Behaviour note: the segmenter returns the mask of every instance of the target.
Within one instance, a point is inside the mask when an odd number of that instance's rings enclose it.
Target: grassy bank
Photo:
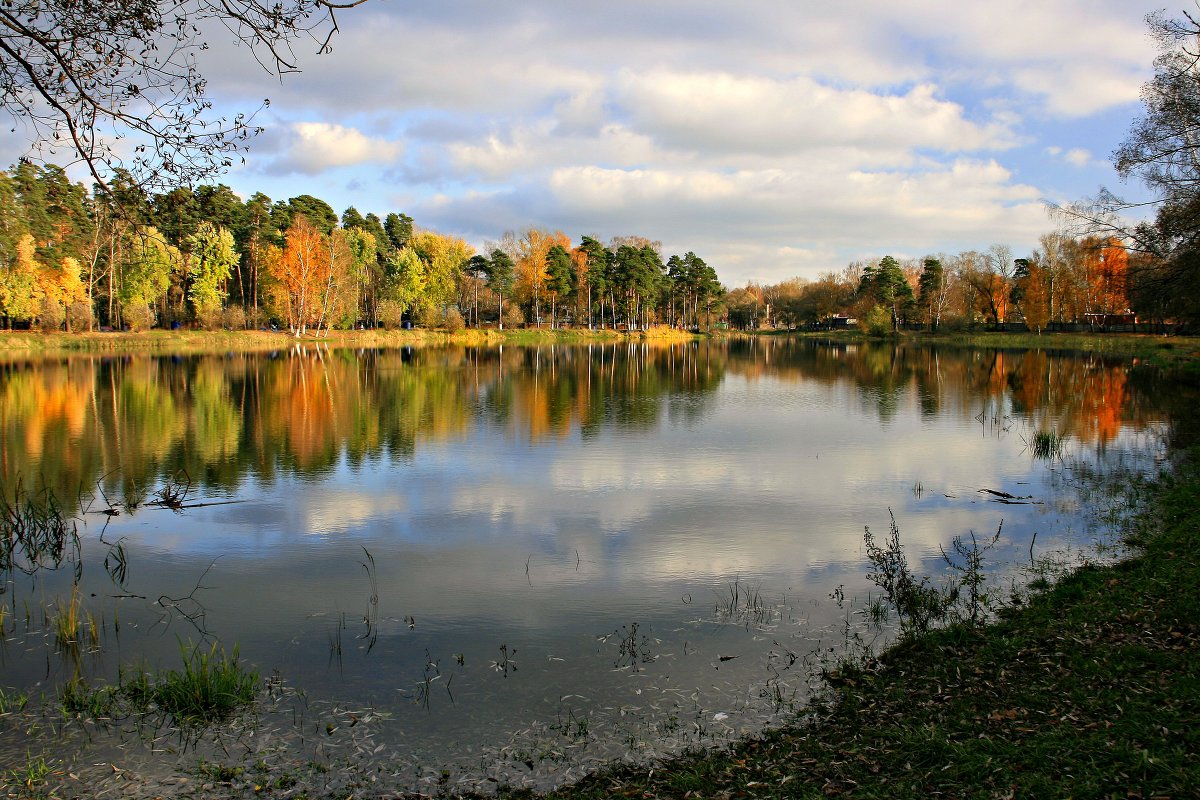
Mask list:
[[[297,344],[326,344],[332,347],[389,347],[448,344],[473,345],[571,343],[633,339],[640,340],[686,340],[695,338],[693,334],[668,328],[657,328],[629,333],[610,330],[524,328],[500,331],[495,329],[464,329],[453,332],[441,330],[360,330],[323,332],[320,336],[309,335],[297,338],[283,331],[226,331],[154,330],[143,332],[93,332],[76,334],[0,331],[0,354],[12,356],[41,355],[155,353],[186,354],[216,352],[249,352],[285,349]]]
[[[872,338],[857,330],[826,332],[808,332],[796,334],[779,333],[774,335],[795,335],[807,338],[835,341],[895,341],[912,344],[972,348],[1013,349],[1034,349],[1060,351],[1079,351],[1107,355],[1134,358],[1160,366],[1200,366],[1200,337],[1118,333],[1042,333],[975,331],[930,333],[926,332],[905,332],[894,338]]]
[[[619,797],[982,797],[1200,797],[1200,523],[1200,453],[1174,477],[1160,479],[1137,523],[1135,558],[1111,567],[1085,567],[986,628],[942,630],[898,645],[879,662],[839,675],[836,693],[811,707],[813,724],[767,734],[720,753],[685,757],[648,769],[621,769],[597,775],[549,796],[566,800]]]
[[[474,345],[577,343],[631,339],[665,341],[694,339],[696,334],[665,327],[656,327],[647,331],[623,332],[605,329],[588,330],[575,328],[463,329],[455,332],[422,329],[333,331],[298,338],[282,331],[196,331],[96,332],[76,334],[0,331],[0,354],[12,357],[39,355],[158,353],[252,352],[285,349],[298,343],[320,343],[335,347],[388,347],[449,344]],[[982,348],[1069,350],[1133,358],[1160,365],[1200,365],[1200,338],[1123,334],[1048,333],[1040,335],[1004,332],[925,333],[908,331],[895,340],[903,343]],[[748,334],[733,332],[717,333],[717,337],[770,336],[792,336],[835,341],[868,341],[859,330],[815,333],[776,332]]]

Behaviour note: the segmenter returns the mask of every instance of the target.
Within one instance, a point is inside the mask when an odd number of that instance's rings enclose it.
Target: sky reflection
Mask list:
[[[87,667],[100,679],[134,656],[169,665],[178,652],[177,637],[205,636],[240,645],[242,656],[319,698],[377,704],[430,748],[481,747],[532,719],[553,720],[568,695],[605,730],[603,709],[633,702],[654,726],[664,718],[635,690],[648,682],[659,686],[659,701],[684,689],[693,714],[736,706],[759,723],[775,712],[758,704],[781,651],[807,652],[832,635],[847,611],[829,600],[839,586],[853,603],[866,597],[863,527],[884,535],[894,513],[912,565],[934,572],[954,536],[1004,532],[994,556],[1001,571],[1025,558],[1035,536],[1039,548],[1087,545],[1095,525],[1077,498],[1076,463],[1123,458],[1142,470],[1152,465],[1167,414],[1130,379],[1127,364],[1039,354],[910,351],[868,344],[854,349],[769,340],[675,346],[292,354],[283,357],[9,364],[0,375],[5,477],[55,475],[60,487],[100,486],[108,500],[151,495],[169,476],[188,475],[194,504],[213,498],[237,501],[174,512],[147,507],[112,518],[84,514],[85,588],[102,616],[124,620],[120,648],[95,657]],[[11,681],[45,681],[46,655],[31,647],[12,655]],[[129,578],[119,590],[96,565],[115,541],[129,554]],[[433,715],[415,688],[433,670],[456,688]],[[1041,429],[1065,434],[1066,456],[1037,460],[1028,442]],[[728,605],[731,589],[758,595],[767,613],[753,620]],[[186,597],[204,608],[201,626],[161,600]],[[63,402],[23,403],[22,392],[46,398],[61,389]],[[984,488],[1030,499],[1004,506]],[[650,660],[619,664],[633,644]],[[61,579],[38,585],[36,592],[67,590]],[[496,666],[514,648],[516,673]],[[791,690],[804,691],[806,677],[788,674]],[[15,431],[38,429],[37,447]]]

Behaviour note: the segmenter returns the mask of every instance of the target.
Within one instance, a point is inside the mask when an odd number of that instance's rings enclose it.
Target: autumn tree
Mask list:
[[[405,314],[417,308],[425,294],[427,281],[425,264],[413,248],[406,247],[390,251],[387,260],[384,283],[379,304],[379,320],[388,327],[396,327],[400,325]]]
[[[1063,295],[1070,282],[1066,279],[1071,270],[1070,263],[1075,246],[1073,238],[1064,231],[1056,231],[1039,236],[1039,246],[1031,256],[1030,261],[1036,264],[1045,285],[1047,305],[1048,322],[1062,320],[1064,306]]]
[[[321,318],[322,305],[320,297],[325,285],[323,266],[326,262],[325,245],[321,232],[303,215],[294,219],[285,236],[285,243],[281,257],[270,274],[272,281],[268,299],[272,310],[298,338]]]
[[[1007,285],[996,272],[992,264],[986,255],[977,251],[965,251],[957,257],[956,273],[963,301],[963,314],[970,320],[975,321],[977,315],[994,324],[1001,322],[1004,308],[1003,298],[1007,291]]]
[[[1033,330],[1040,335],[1051,319],[1051,279],[1046,269],[1035,259],[1017,259],[1015,262],[1013,298],[1021,312],[1027,327]]]
[[[765,312],[765,301],[761,286],[752,282],[743,287],[735,288],[727,293],[725,301],[730,326],[740,329],[747,330],[758,327]]]
[[[348,275],[338,296],[336,306],[336,319],[341,327],[351,327],[361,319],[373,320],[375,311],[373,300],[379,278],[378,271],[378,246],[376,238],[367,227],[344,227],[334,233],[344,240],[349,260],[347,264]],[[371,302],[365,302],[369,297]]]
[[[186,269],[188,281],[187,296],[196,318],[205,328],[211,329],[217,326],[217,317],[223,306],[225,296],[224,285],[240,258],[234,247],[234,237],[228,229],[218,227],[206,220],[198,225],[195,232],[187,240],[189,251]]]
[[[18,238],[15,248],[15,256],[10,265],[0,265],[6,267],[0,275],[0,310],[10,328],[13,321],[20,322],[32,320],[37,314],[41,304],[42,292],[40,281],[41,265],[36,256],[36,245],[33,235],[25,233]]]
[[[547,270],[547,256],[553,246],[558,245],[565,251],[571,247],[570,240],[560,230],[552,233],[543,229],[530,228],[516,240],[515,277],[513,292],[523,304],[528,304],[535,323],[539,328],[541,324],[541,305],[548,281]]]
[[[88,284],[84,281],[81,263],[74,257],[65,255],[55,264],[46,264],[41,272],[41,283],[42,305],[39,316],[43,329],[56,330],[65,325],[68,334],[72,331],[72,326],[91,325],[91,307]]]
[[[463,270],[474,254],[473,248],[460,238],[429,231],[419,231],[411,236],[406,247],[416,253],[423,263],[425,275],[425,287],[418,303],[428,317],[439,319],[445,315],[456,298],[458,282]]]
[[[319,295],[319,313],[314,327],[319,332],[322,326],[328,331],[336,324],[340,327],[350,328],[357,320],[362,261],[358,258],[366,256],[366,249],[357,232],[336,229],[320,238],[322,262],[318,274],[322,284]]]
[[[806,284],[796,302],[792,313],[799,324],[825,324],[838,313],[847,310],[855,297],[856,286],[842,276],[832,272],[826,272],[819,276],[817,280]]]
[[[126,255],[121,265],[119,298],[121,320],[134,329],[144,329],[150,327],[154,320],[153,308],[166,294],[169,288],[171,274],[179,268],[182,262],[182,256],[178,249],[166,242],[164,238],[153,226],[126,233],[122,252]]]
[[[1152,79],[1144,85],[1141,94],[1144,110],[1112,157],[1121,180],[1137,179],[1155,195],[1156,212],[1152,220],[1128,222],[1124,215],[1133,210],[1141,220],[1147,203],[1126,200],[1104,189],[1096,199],[1061,209],[1068,219],[1104,239],[1119,238],[1137,255],[1133,291],[1142,305],[1152,305],[1157,312],[1195,323],[1200,321],[1200,21],[1191,15],[1175,20],[1157,12],[1146,19],[1160,47]]]
[[[1119,238],[1109,236],[1094,247],[1094,256],[1088,275],[1093,308],[1095,312],[1106,314],[1125,314],[1129,309],[1127,278],[1129,261],[1128,252]]]

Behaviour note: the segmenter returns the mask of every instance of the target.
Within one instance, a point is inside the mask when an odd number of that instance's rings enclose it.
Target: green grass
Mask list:
[[[36,798],[45,796],[42,791],[52,770],[43,756],[37,756],[27,755],[26,763],[23,767],[6,769],[0,775],[3,780],[3,787],[15,789],[20,793],[11,796],[30,798]]]
[[[221,718],[254,701],[260,681],[260,674],[239,664],[237,647],[229,655],[215,643],[207,650],[201,645],[185,645],[181,644],[184,665],[182,671],[168,671],[159,676],[152,692],[153,699],[162,710],[168,713],[179,723],[205,723]]]
[[[628,335],[614,330],[544,327],[509,329],[463,329],[456,331],[422,329],[400,330],[359,330],[322,332],[320,336],[307,335],[297,339],[285,331],[224,331],[154,330],[142,332],[95,332],[74,334],[0,331],[0,357],[23,358],[32,355],[67,355],[75,353],[157,353],[186,354],[265,351],[288,349],[299,343],[309,345],[318,343],[336,347],[389,347],[444,344],[479,345],[560,343],[621,340]],[[654,328],[649,331],[627,334],[640,339],[691,339],[693,334],[666,328]]]
[[[1066,436],[1050,431],[1041,431],[1036,433],[1030,443],[1030,449],[1036,459],[1051,460],[1061,455]]]
[[[228,655],[217,643],[207,647],[180,643],[183,668],[152,674],[143,667],[121,670],[117,685],[93,687],[78,678],[67,681],[59,698],[64,714],[95,719],[143,715],[156,710],[170,716],[175,724],[186,727],[202,726],[224,718],[254,702],[261,682],[259,673],[239,663],[237,647]]]
[[[1134,358],[1144,362],[1161,366],[1192,368],[1200,366],[1200,338],[1193,336],[1167,336],[1151,334],[1109,333],[1044,333],[1040,335],[1021,332],[975,331],[949,331],[934,333],[919,331],[904,331],[894,340],[900,343],[957,347],[1024,350],[1028,349],[1089,352],[1098,354]],[[793,335],[811,339],[841,341],[867,341],[869,337],[856,329],[846,331],[764,334],[765,335]]]
[[[1176,475],[1159,479],[1133,538],[1143,548],[1136,558],[1108,567],[1084,567],[984,628],[962,625],[907,638],[879,659],[841,676],[837,693],[808,707],[812,722],[742,741],[726,752],[687,755],[649,768],[616,768],[547,796],[567,799],[625,797],[917,798],[938,797],[1200,797],[1200,591],[1200,449]],[[521,790],[501,793],[510,797],[532,796]]]

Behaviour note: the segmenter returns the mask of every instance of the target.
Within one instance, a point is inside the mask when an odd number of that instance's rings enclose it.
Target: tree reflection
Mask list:
[[[571,346],[339,350],[310,345],[270,354],[182,357],[127,356],[0,364],[0,478],[5,486],[50,484],[63,497],[88,496],[98,481],[109,498],[136,500],[182,468],[208,491],[234,492],[248,477],[269,481],[278,473],[318,477],[345,461],[354,466],[368,459],[411,459],[425,443],[464,439],[482,424],[532,444],[577,435],[586,439],[609,429],[649,430],[667,420],[691,423],[704,417],[727,374],[751,381],[809,382],[850,389],[885,421],[907,406],[926,416],[948,413],[970,418],[988,410],[1025,417],[1031,426],[1103,448],[1127,426],[1139,428],[1163,419],[1162,404],[1175,390],[1158,379],[1131,379],[1130,364],[1086,355],[1040,351],[944,350],[871,343],[831,345],[804,340],[763,338],[663,344],[631,342]]]

